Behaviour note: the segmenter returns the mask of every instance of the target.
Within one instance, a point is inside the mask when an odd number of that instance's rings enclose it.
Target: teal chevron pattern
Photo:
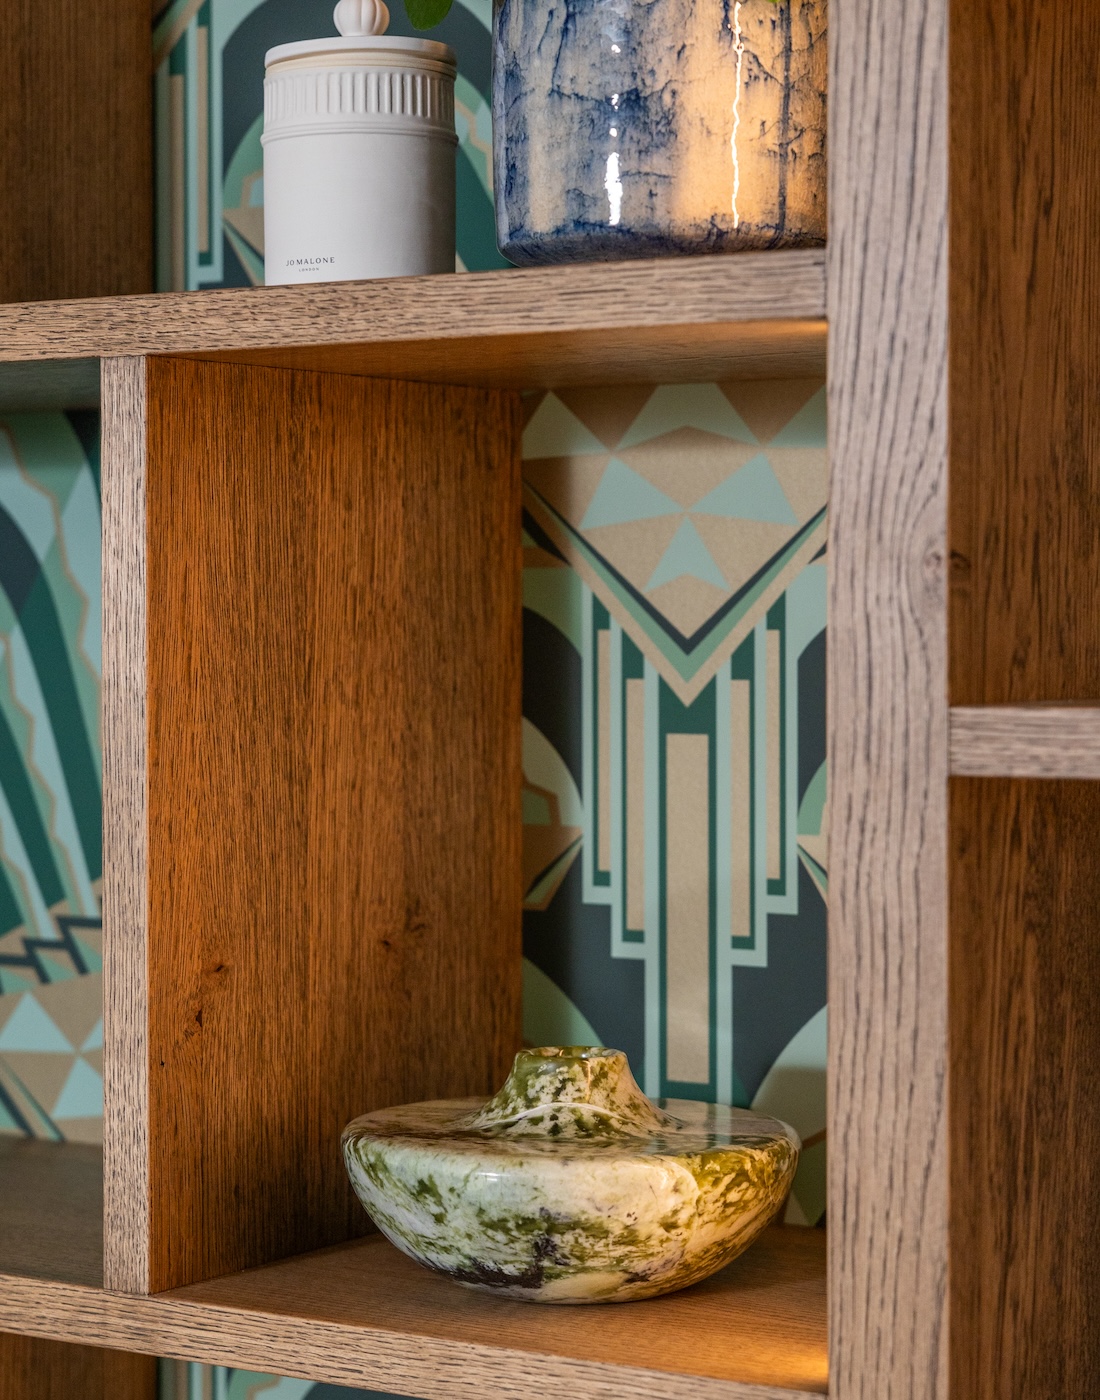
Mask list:
[[[98,427],[93,414],[12,414],[0,420],[0,1132],[92,1142],[101,1136],[102,1097],[101,930],[99,899],[102,856],[99,713],[101,667],[100,534]]]

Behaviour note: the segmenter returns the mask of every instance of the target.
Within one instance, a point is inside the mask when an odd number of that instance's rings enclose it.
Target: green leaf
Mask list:
[[[413,27],[418,30],[426,30],[441,22],[446,16],[451,8],[452,0],[405,0],[405,6],[408,17]]]

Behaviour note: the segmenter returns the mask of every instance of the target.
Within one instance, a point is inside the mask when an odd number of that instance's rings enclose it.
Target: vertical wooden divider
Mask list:
[[[951,701],[959,706],[1100,699],[1100,334],[1100,182],[1096,175],[1096,132],[1100,122],[1100,87],[1095,76],[1100,45],[1100,8],[1090,0],[1035,0],[1011,18],[1001,0],[960,0],[952,7],[951,168]]]
[[[0,1400],[157,1400],[157,1363],[156,1358],[94,1347],[0,1333]]]
[[[947,1025],[947,661],[946,615],[947,409],[947,0],[845,0],[830,10],[828,319],[830,501],[828,721],[829,737],[829,1304],[830,1394],[840,1400],[942,1400],[947,1394],[948,1161],[946,1123]]]
[[[137,419],[104,397],[105,560],[114,685],[145,670],[105,727],[108,872],[105,905],[108,992],[107,1287],[139,1292],[178,1286],[347,1238],[368,1226],[347,1185],[338,1147],[340,1126],[358,1111],[410,1099],[488,1092],[503,1074],[520,1038],[520,581],[518,400],[508,393],[220,363],[150,358],[144,365],[144,455]],[[137,533],[144,477],[144,619],[126,610],[125,597],[141,600],[141,560],[110,530]],[[105,373],[130,405],[141,395],[141,365],[121,362]],[[148,884],[144,910],[133,863],[122,846],[141,846],[143,821]],[[143,704],[145,765],[135,755]],[[138,1246],[128,1233],[148,1221]]]
[[[108,1287],[145,1292],[149,1278],[147,882],[146,587],[146,361],[138,356],[103,360],[101,368],[101,453],[103,612],[103,752],[104,1094],[104,1278]]]

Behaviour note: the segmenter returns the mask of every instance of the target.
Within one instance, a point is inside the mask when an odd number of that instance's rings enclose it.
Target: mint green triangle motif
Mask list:
[[[530,498],[550,519],[596,576],[598,591],[624,608],[641,628],[650,642],[684,681],[692,679],[722,645],[724,640],[752,610],[771,582],[825,520],[825,505],[797,531],[734,603],[719,610],[712,622],[691,638],[683,638],[684,647],[669,624],[638,606],[646,601],[620,577],[574,527],[528,482],[525,487]]]
[[[766,456],[760,453],[714,488],[691,508],[693,513],[797,526],[798,521]]]
[[[658,563],[646,587],[646,593],[687,574],[726,591],[729,586],[693,523],[685,517]]]
[[[580,454],[602,453],[607,449],[582,422],[554,394],[548,394],[541,403],[525,429],[523,439],[523,457],[528,458],[566,456]]]
[[[58,1119],[81,1117],[97,1117],[103,1113],[103,1080],[86,1061],[78,1058],[74,1063],[53,1109],[53,1118]]]
[[[596,491],[580,524],[581,530],[631,523],[641,520],[682,513],[683,508],[649,481],[617,458],[612,458],[601,477]]]
[[[684,427],[691,427],[739,442],[752,444],[758,441],[716,383],[705,384],[660,386],[653,393],[619,444],[619,451],[636,446]]]
[[[0,1032],[0,1051],[15,1052],[73,1052],[73,1047],[64,1036],[51,1017],[31,994],[26,993]]]

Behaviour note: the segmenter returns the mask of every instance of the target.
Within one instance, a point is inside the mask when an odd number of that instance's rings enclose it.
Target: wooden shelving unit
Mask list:
[[[813,252],[741,260],[736,295],[713,260],[302,289],[39,304],[0,309],[0,386],[11,367],[64,395],[88,363],[102,366],[105,678],[106,1241],[92,1272],[100,1221],[68,1215],[56,1249],[35,1247],[35,1281],[0,1249],[0,1323],[47,1338],[204,1359],[438,1397],[563,1385],[572,1396],[750,1397],[826,1390],[825,1235],[781,1230],[720,1278],[658,1310],[630,1308],[610,1331],[598,1313],[502,1306],[435,1281],[376,1238],[331,1246],[365,1227],[332,1145],[345,1118],[371,1102],[489,1089],[518,1042],[518,752],[518,448],[517,383],[820,373],[824,366],[824,257]],[[273,1006],[253,952],[258,906],[273,905],[271,863],[311,882],[313,975],[323,1016]],[[285,681],[283,621],[342,639],[338,651],[314,653],[312,687]],[[326,544],[338,586],[318,586],[315,519],[338,492],[347,530]],[[391,956],[409,938],[411,905],[431,938],[414,980]],[[451,787],[472,817],[456,829],[424,795]],[[97,1164],[55,1148],[57,1170],[90,1190]],[[205,810],[238,812],[238,860]],[[416,660],[422,649],[456,658],[442,686]],[[375,908],[373,938],[341,932],[361,905]],[[428,538],[434,569],[457,587],[409,575]],[[301,957],[301,931],[289,928],[271,959]],[[350,747],[311,759],[332,732],[350,732]],[[312,877],[300,874],[302,844],[326,864]],[[416,713],[420,724],[398,753],[391,740]],[[251,717],[276,708],[281,724],[259,733]],[[368,681],[385,665],[393,672],[393,693]],[[409,617],[398,636],[369,618]],[[251,598],[246,623],[223,598]],[[386,753],[376,773],[362,772],[369,752]],[[340,807],[339,836],[324,816]],[[364,1027],[363,996],[378,1010]],[[279,1067],[264,1085],[257,1064]]]
[[[43,224],[48,256],[0,245],[0,286],[21,303],[0,308],[0,405],[103,403],[106,1137],[104,1159],[71,1147],[5,1149],[0,1168],[0,1395],[45,1396],[148,1397],[152,1373],[138,1353],[182,1356],[432,1396],[750,1400],[826,1392],[842,1400],[979,1400],[1100,1393],[1100,1283],[1086,1226],[1100,1188],[1099,904],[1100,746],[1100,370],[1091,318],[1100,290],[1090,133],[1100,127],[1099,13],[1081,0],[1042,0],[1012,26],[992,0],[843,0],[830,17],[830,254],[796,252],[335,286],[150,297],[147,292],[148,228],[139,219],[128,255],[101,245],[147,185],[147,148],[119,133],[146,130],[146,84],[119,84],[109,122],[120,178],[85,189],[81,219]],[[590,1311],[534,1309],[458,1292],[419,1272],[364,1229],[332,1146],[342,1121],[372,1104],[490,1089],[501,1076],[519,1031],[519,389],[533,386],[814,375],[824,366],[827,319],[830,417],[830,1060],[828,1233],[778,1231],[713,1281],[669,1300]],[[77,92],[46,142],[67,150],[91,112],[80,55],[44,44],[21,22],[0,38],[0,74]],[[110,0],[96,64],[132,63],[132,6]],[[64,159],[43,166],[38,205],[63,207],[75,176]],[[270,969],[283,962],[310,997],[285,998]],[[19,168],[7,151],[0,166],[9,205]],[[21,86],[0,86],[15,122]]]
[[[0,306],[0,394],[16,376],[42,384],[84,373],[80,386],[87,393],[87,365],[105,357],[173,354],[213,361],[431,382],[519,389],[589,383],[644,382],[658,374],[671,382],[716,378],[823,375],[825,368],[825,251],[789,250],[740,256],[732,278],[725,260],[701,258],[613,265],[604,264],[353,283],[111,298]]]
[[[520,1395],[555,1386],[569,1396],[704,1400],[826,1393],[825,1244],[823,1232],[773,1228],[759,1246],[713,1280],[681,1296],[624,1310],[611,1328],[602,1309],[549,1309],[483,1298],[436,1279],[375,1236],[148,1297],[104,1291],[96,1251],[102,1242],[96,1213],[72,1206],[61,1228],[22,1251],[0,1276],[0,1327],[16,1326],[37,1336],[161,1355],[199,1355],[212,1362],[429,1397]],[[54,1152],[53,1175],[65,1170],[84,1195],[96,1191],[96,1171],[66,1147]],[[27,1239],[26,1212],[12,1220],[14,1193],[0,1207],[0,1229],[13,1226]],[[21,1164],[28,1175],[50,1157],[37,1143]],[[56,1178],[39,1195],[44,1206],[58,1194]]]

